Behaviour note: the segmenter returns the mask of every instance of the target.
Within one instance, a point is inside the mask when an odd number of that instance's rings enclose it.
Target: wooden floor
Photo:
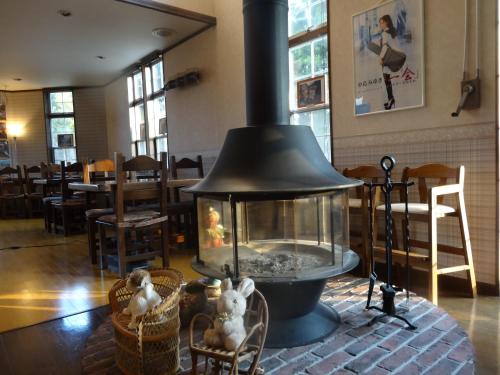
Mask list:
[[[48,234],[44,231],[42,219],[14,220],[0,220],[0,273],[2,282],[0,284],[0,332],[26,326],[88,310],[108,303],[107,292],[118,278],[109,271],[101,271],[91,265],[88,256],[86,235],[78,235],[65,238],[61,235]],[[182,271],[187,280],[199,277],[189,266],[192,254],[173,254],[171,266]],[[158,259],[156,266],[161,265]]]
[[[39,219],[27,220],[0,220],[0,332],[11,330],[0,335],[0,374],[79,374],[80,353],[87,337],[100,323],[107,312],[107,308],[83,312],[107,304],[107,292],[117,278],[108,271],[100,271],[90,265],[85,234],[66,238],[60,235],[46,234],[43,229],[43,222]],[[496,297],[460,298],[442,296],[439,305],[459,321],[469,335],[475,347],[478,364],[478,374],[500,374],[500,299]],[[191,254],[175,254],[172,258],[172,267],[180,269],[188,280],[199,276],[190,269]],[[54,319],[61,317],[68,317],[22,329],[14,329]],[[8,249],[14,246],[18,249]]]
[[[440,297],[439,302],[439,306],[445,310],[458,321],[468,335],[475,349],[477,362],[477,374],[495,375],[500,374],[500,297],[479,296],[475,299],[467,298],[445,297]]]

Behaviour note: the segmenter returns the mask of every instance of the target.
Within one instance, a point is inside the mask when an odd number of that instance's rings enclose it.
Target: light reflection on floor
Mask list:
[[[48,234],[44,231],[42,219],[31,219],[27,220],[0,220],[0,247],[36,245],[40,247],[27,247],[15,250],[0,250],[0,273],[2,281],[0,285],[0,332],[82,312],[108,303],[108,291],[117,280],[117,276],[108,271],[101,271],[91,265],[88,256],[87,239],[85,234],[65,238],[60,235]],[[177,254],[171,258],[171,266],[180,270],[187,281],[200,276],[190,269],[191,254]],[[65,324],[83,328],[89,322],[84,319],[68,318]],[[160,267],[162,263],[158,260],[154,262],[154,267]],[[60,244],[56,246],[37,245],[52,243]]]

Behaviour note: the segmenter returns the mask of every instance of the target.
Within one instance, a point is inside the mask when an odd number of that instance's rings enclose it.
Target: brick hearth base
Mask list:
[[[406,330],[402,323],[392,319],[369,327],[365,324],[379,312],[364,310],[368,286],[367,279],[345,277],[329,282],[322,296],[322,301],[334,307],[342,316],[342,324],[331,336],[320,342],[306,346],[286,349],[265,349],[261,363],[268,375],[288,375],[303,374],[314,375],[366,373],[371,375],[386,374],[436,374],[440,375],[455,374],[474,374],[474,356],[472,346],[466,334],[453,318],[445,312],[421,297],[412,296],[408,306],[410,310],[405,316],[419,328],[415,331]],[[113,354],[114,350],[111,322],[109,318],[94,333],[89,339],[82,357],[82,369],[84,374],[120,374],[114,365]],[[187,372],[191,366],[191,360],[187,343],[187,333],[184,329],[181,333],[181,368]],[[398,296],[396,303],[407,304],[403,296]],[[374,296],[373,303],[379,303],[381,296]]]

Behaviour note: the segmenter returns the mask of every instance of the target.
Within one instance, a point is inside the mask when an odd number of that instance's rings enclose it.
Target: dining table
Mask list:
[[[107,193],[112,192],[116,182],[114,181],[98,181],[96,182],[87,183],[81,182],[71,182],[67,185],[69,189],[75,191],[79,191],[91,193]],[[137,179],[133,180],[129,180],[123,184],[124,191],[148,189],[158,186],[160,183],[159,179]],[[187,187],[197,183],[202,180],[194,177],[189,179],[171,179],[167,181],[167,186],[170,188],[178,188]]]
[[[52,176],[54,177],[44,178],[36,178],[31,182],[35,185],[41,185],[43,189],[43,196],[46,197],[50,188],[56,187],[61,185],[63,180],[60,176]],[[69,176],[65,178],[65,182],[68,184],[74,182],[81,182],[83,177],[79,176]]]

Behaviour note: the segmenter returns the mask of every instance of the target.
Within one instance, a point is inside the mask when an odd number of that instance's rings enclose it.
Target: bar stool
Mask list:
[[[408,207],[411,220],[428,223],[428,241],[409,239],[409,247],[428,249],[426,253],[410,251],[410,265],[427,270],[429,283],[428,298],[436,305],[438,301],[438,275],[466,271],[471,297],[475,297],[477,293],[471,246],[464,197],[464,181],[465,167],[452,168],[439,164],[429,164],[414,168],[405,168],[403,172],[403,182],[418,180],[419,203],[409,203]],[[446,217],[453,217],[458,219],[461,235],[462,248],[438,243],[437,230],[437,220]],[[464,257],[464,265],[438,268],[438,252],[462,256]],[[406,263],[406,252],[399,250],[393,250],[393,256],[394,262],[402,264]],[[405,203],[395,203],[391,205],[394,216],[404,216],[405,210]],[[445,195],[455,195],[457,200],[456,207],[443,204]],[[384,260],[383,248],[375,247],[375,255],[377,260]],[[438,186],[428,187],[428,179],[438,179]],[[376,211],[385,211],[384,205],[376,207]],[[453,184],[446,184],[449,179],[455,180]]]

